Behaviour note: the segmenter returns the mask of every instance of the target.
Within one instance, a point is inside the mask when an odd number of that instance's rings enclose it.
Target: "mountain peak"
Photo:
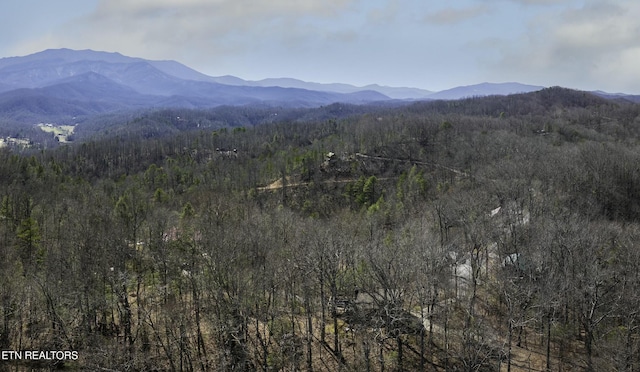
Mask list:
[[[118,63],[129,62],[133,60],[141,60],[138,58],[128,57],[116,52],[96,51],[91,49],[77,50],[66,48],[61,48],[57,49],[49,49],[30,55],[36,57],[44,59],[57,58],[70,62],[85,60],[94,61],[101,61],[113,63]]]
[[[483,83],[465,86],[461,86],[441,91],[428,96],[428,98],[433,99],[453,100],[458,99],[482,96],[499,95],[504,95],[533,92],[543,89],[545,87],[512,82],[499,83],[483,82]]]
[[[26,56],[0,59],[0,90],[8,98],[13,92],[21,89],[34,92],[61,102],[65,101],[75,105],[80,104],[84,107],[98,103],[94,107],[106,110],[116,107],[120,108],[149,106],[154,107],[182,107],[186,106],[201,107],[211,107],[224,104],[235,105],[263,103],[287,106],[314,107],[338,102],[358,104],[389,99],[379,92],[365,92],[361,89],[351,94],[302,88],[294,88],[253,86],[249,82],[236,78],[240,84],[221,84],[213,77],[203,74],[177,62],[169,60],[157,61],[125,56],[119,53],[62,48],[46,50]],[[232,82],[232,76],[224,79]]]

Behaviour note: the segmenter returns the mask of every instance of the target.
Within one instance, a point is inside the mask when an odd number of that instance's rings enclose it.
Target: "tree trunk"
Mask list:
[[[402,340],[401,335],[396,336],[397,346],[397,353],[398,357],[397,364],[397,368],[398,372],[400,372],[404,371],[403,366],[403,344]]]
[[[363,349],[365,360],[366,368],[366,372],[370,372],[371,371],[370,358],[370,347],[369,343],[365,340],[363,340],[362,345],[363,345]]]
[[[326,299],[324,287],[324,275],[323,258],[321,255],[320,260],[320,270],[319,274],[320,290],[321,314],[321,319],[320,340],[323,345],[326,341]]]
[[[313,325],[312,310],[310,305],[309,294],[305,294],[305,311],[307,315],[307,338],[306,336],[307,342],[307,371],[313,371],[313,350],[312,346],[313,336]]]
[[[509,319],[508,333],[508,337],[507,344],[508,342],[507,348],[508,346],[507,357],[507,372],[511,372],[512,343],[513,327],[511,319]]]
[[[547,319],[546,348],[546,368],[547,372],[551,372],[551,363],[550,359],[551,349],[551,317],[550,310],[547,315]]]

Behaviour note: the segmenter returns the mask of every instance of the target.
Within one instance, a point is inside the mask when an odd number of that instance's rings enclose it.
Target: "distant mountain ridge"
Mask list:
[[[290,78],[270,78],[257,81],[249,81],[233,76],[212,77],[199,72],[175,61],[154,61],[125,56],[119,53],[93,51],[89,50],[51,49],[21,57],[0,58],[0,92],[20,88],[36,88],[51,84],[60,78],[69,77],[86,72],[95,72],[106,76],[119,83],[124,83],[124,78],[118,75],[131,73],[126,68],[133,69],[135,64],[139,74],[146,76],[141,70],[150,67],[166,75],[155,77],[165,79],[169,76],[174,79],[212,83],[234,86],[261,87],[266,88],[275,87],[300,89],[345,94],[367,91],[378,92],[382,96],[372,97],[376,100],[393,99],[423,99],[433,92],[416,88],[400,88],[371,85],[363,87],[337,83],[331,84],[312,83]],[[153,89],[148,86],[135,86],[142,94],[162,94],[163,90]]]
[[[512,82],[506,83],[486,83],[457,87],[437,92],[407,87],[390,87],[373,84],[362,87],[338,83],[314,83],[291,78],[270,78],[257,81],[249,81],[233,76],[208,76],[178,62],[170,60],[155,61],[125,56],[119,53],[88,50],[50,49],[22,57],[0,58],[0,117],[29,117],[29,112],[44,119],[50,115],[88,115],[115,110],[151,107],[170,107],[201,108],[225,105],[241,105],[258,104],[288,107],[317,107],[334,103],[367,104],[386,101],[451,100],[473,97],[525,93],[540,90],[545,87]],[[631,100],[622,94],[614,97]]]
[[[488,83],[483,83],[474,85],[457,87],[435,93],[429,96],[429,98],[434,99],[452,100],[464,98],[495,95],[505,95],[523,93],[527,93],[544,89],[546,87],[540,86],[528,85],[514,82],[502,83]]]
[[[394,87],[382,86],[375,84],[359,87],[348,84],[340,83],[324,83],[306,82],[301,80],[290,78],[269,78],[256,81],[248,81],[229,76],[218,78],[214,78],[218,82],[225,84],[236,85],[261,86],[263,87],[276,86],[293,88],[308,89],[322,91],[344,93],[353,93],[358,91],[367,90],[375,91],[385,95],[393,99],[425,99],[435,92],[417,88]]]
[[[60,79],[88,72],[98,73],[116,82],[133,88],[143,94],[156,94],[166,96],[183,95],[188,82],[212,83],[231,86],[270,88],[275,87],[299,89],[330,93],[348,94],[365,91],[378,92],[380,96],[366,95],[372,99],[380,100],[389,99],[408,99],[412,100],[435,99],[457,99],[472,96],[520,93],[543,88],[514,83],[498,84],[485,83],[473,86],[455,88],[439,92],[434,92],[418,88],[381,86],[376,84],[359,87],[347,84],[337,83],[330,84],[309,82],[291,78],[271,78],[255,81],[250,81],[229,75],[216,77],[206,75],[175,61],[168,60],[156,61],[133,57],[128,57],[116,52],[105,52],[89,50],[50,49],[22,57],[10,57],[0,59],[0,92],[21,88],[37,88],[56,83]],[[183,87],[178,89],[176,85]]]
[[[118,53],[100,52],[89,50],[52,49],[21,57],[0,58],[0,114],[4,117],[11,112],[10,118],[29,117],[27,113],[31,112],[45,119],[49,113],[55,116],[66,110],[71,115],[88,115],[118,109],[149,107],[177,107],[198,108],[228,105],[264,104],[297,107],[314,107],[339,102],[357,104],[390,100],[388,96],[372,90],[361,89],[346,93],[274,86],[229,85],[217,82],[217,78],[208,76],[174,61],[153,61],[125,56]]]

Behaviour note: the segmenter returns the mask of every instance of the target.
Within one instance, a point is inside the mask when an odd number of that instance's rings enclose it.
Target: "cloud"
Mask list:
[[[602,50],[614,50],[638,43],[638,18],[640,7],[631,5],[625,7],[612,3],[601,2],[592,4],[575,12],[566,12],[561,22],[553,27],[551,36],[559,47],[575,50],[597,51]]]
[[[543,12],[530,23],[527,33],[519,38],[516,43],[503,43],[497,48],[503,52],[502,57],[494,67],[497,73],[517,75],[524,71],[540,78],[547,76],[546,85],[562,85],[584,89],[607,89],[618,83],[624,89],[630,89],[637,92],[640,85],[640,72],[637,68],[640,46],[640,26],[637,21],[640,17],[640,4],[633,2],[612,1],[588,1],[580,7],[567,7],[561,12]]]
[[[321,31],[316,27],[316,23],[330,20],[349,10],[357,0],[266,0],[100,0],[93,12],[51,32],[49,36],[26,44],[25,48],[32,48],[29,52],[51,47],[96,48],[149,58],[161,58],[168,55],[175,55],[177,59],[182,53],[194,56],[216,56],[220,58],[245,51],[261,48],[269,42],[304,46],[307,37],[316,37]],[[327,34],[343,35],[349,30],[341,29],[328,29]]]
[[[175,59],[207,74],[231,74],[250,79],[278,76],[291,76],[306,79],[360,83],[378,82],[393,85],[400,79],[406,84],[422,84],[430,89],[438,78],[443,85],[473,81],[520,81],[526,83],[598,89],[638,90],[640,86],[640,70],[636,66],[640,56],[640,3],[615,0],[461,0],[444,4],[414,0],[408,3],[398,0],[366,1],[362,0],[93,0],[96,7],[87,6],[68,22],[59,14],[57,22],[14,42],[13,55],[27,54],[49,48],[98,49],[151,59]]]
[[[472,7],[462,8],[447,8],[431,13],[424,17],[424,21],[428,23],[440,25],[460,23],[486,14],[489,12],[490,8],[486,5],[481,4]]]
[[[320,16],[327,16],[334,15],[352,2],[352,0],[308,0],[304,1],[294,0],[272,0],[268,1],[254,0],[138,0],[134,1],[122,0],[101,0],[98,6],[98,14],[122,13],[137,14],[152,14],[169,10],[176,10],[186,13],[203,12],[210,15],[214,15],[214,10],[217,14],[229,17],[234,17],[238,16],[254,18],[261,16],[270,17],[275,14],[285,16],[290,15],[313,14]]]
[[[383,6],[379,6],[369,10],[367,17],[368,21],[373,24],[388,24],[396,21],[396,18],[402,10],[403,6],[400,2],[400,0],[388,0],[383,2]]]
[[[572,0],[509,0],[509,1],[526,5],[543,5],[541,6],[550,5],[554,5],[569,4],[575,2]]]

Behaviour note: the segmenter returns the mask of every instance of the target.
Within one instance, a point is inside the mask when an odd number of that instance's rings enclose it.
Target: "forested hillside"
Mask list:
[[[77,350],[78,360],[52,361],[0,361],[0,370],[54,366],[80,370],[128,371],[177,370],[242,371],[525,371],[634,371],[640,367],[640,106],[559,88],[519,95],[421,103],[332,116],[333,106],[227,128],[224,119],[214,125],[197,125],[202,111],[164,111],[133,117],[100,137],[50,149],[0,149],[0,350]]]

